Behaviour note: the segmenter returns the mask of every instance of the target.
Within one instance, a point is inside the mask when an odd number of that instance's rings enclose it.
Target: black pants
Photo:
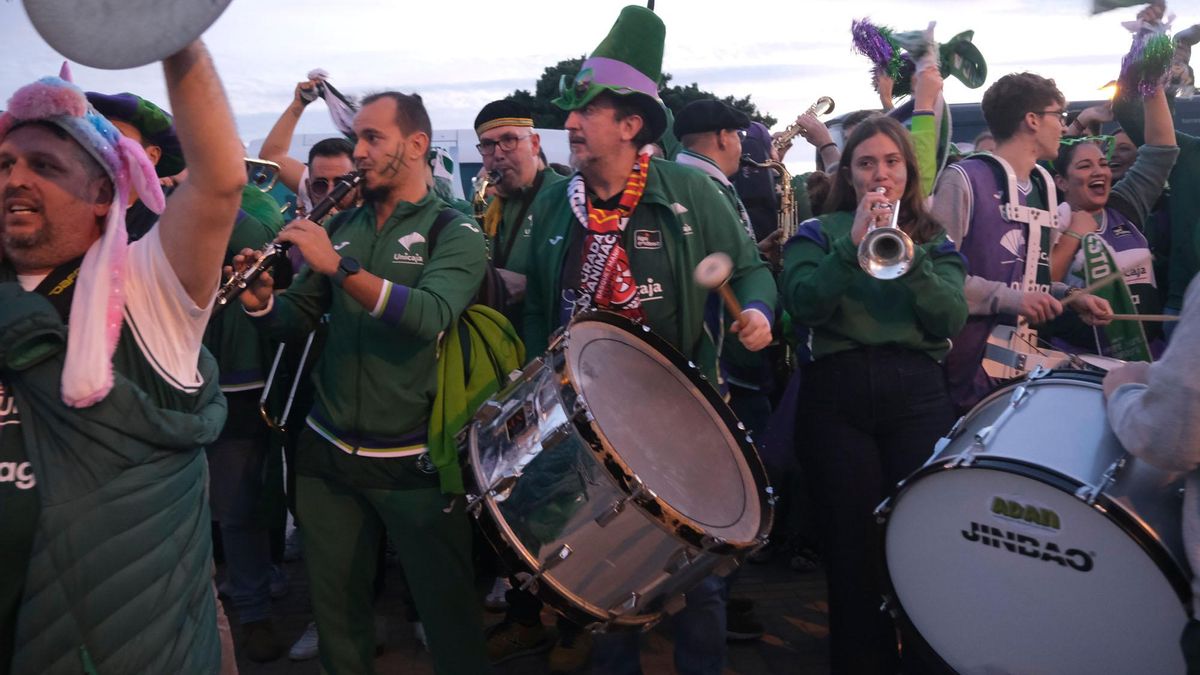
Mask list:
[[[1185,658],[1188,675],[1200,675],[1200,621],[1192,618],[1187,624],[1180,640],[1181,645]]]
[[[832,673],[896,673],[900,667],[894,628],[888,616],[881,611],[881,537],[872,512],[891,491],[897,483],[923,464],[931,454],[935,441],[952,426],[953,414],[942,367],[923,353],[897,348],[864,348],[828,356],[804,366],[797,418],[797,449],[815,500],[827,572]],[[906,670],[913,670],[906,657]]]

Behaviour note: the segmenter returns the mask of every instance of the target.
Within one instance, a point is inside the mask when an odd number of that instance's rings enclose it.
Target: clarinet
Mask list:
[[[287,242],[269,242],[260,252],[260,257],[243,270],[235,272],[218,290],[216,300],[218,307],[222,307],[238,296],[265,271],[271,267],[280,258],[285,255],[291,244]],[[362,181],[361,173],[355,172],[339,179],[326,197],[315,206],[307,218],[312,221],[318,222],[325,217],[333,207]]]

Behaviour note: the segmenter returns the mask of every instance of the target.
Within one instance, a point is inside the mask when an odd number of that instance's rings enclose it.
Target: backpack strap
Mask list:
[[[446,207],[440,212],[431,226],[428,235],[427,251],[431,259],[440,234],[448,224],[461,215],[458,211],[450,207]]]

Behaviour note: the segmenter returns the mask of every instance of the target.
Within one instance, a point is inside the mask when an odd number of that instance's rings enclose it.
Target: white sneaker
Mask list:
[[[418,621],[412,624],[413,626],[414,637],[426,651],[428,651],[428,647],[426,635],[424,630],[423,623]]]
[[[492,611],[502,611],[508,609],[508,604],[506,598],[506,592],[512,588],[511,584],[507,577],[497,577],[490,592],[486,596],[484,602],[485,609]]]
[[[297,661],[302,661],[314,658],[319,654],[318,650],[319,644],[317,627],[315,622],[310,622],[302,635],[294,644],[290,649],[288,655],[290,660]]]

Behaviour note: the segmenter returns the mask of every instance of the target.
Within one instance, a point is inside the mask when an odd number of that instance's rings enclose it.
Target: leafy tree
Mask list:
[[[568,114],[550,102],[558,96],[561,77],[573,78],[580,70],[584,57],[576,58],[568,59],[546,68],[537,82],[533,94],[527,90],[517,90],[505,98],[524,104],[531,110],[535,126],[541,128],[562,129]],[[677,113],[688,103],[695,100],[719,98],[714,94],[701,89],[695,82],[685,86],[671,85],[672,76],[664,72],[659,94],[672,113]],[[753,120],[761,122],[769,128],[777,122],[776,118],[765,112],[761,112],[751,100],[751,95],[740,98],[728,96],[719,99],[744,112]]]

